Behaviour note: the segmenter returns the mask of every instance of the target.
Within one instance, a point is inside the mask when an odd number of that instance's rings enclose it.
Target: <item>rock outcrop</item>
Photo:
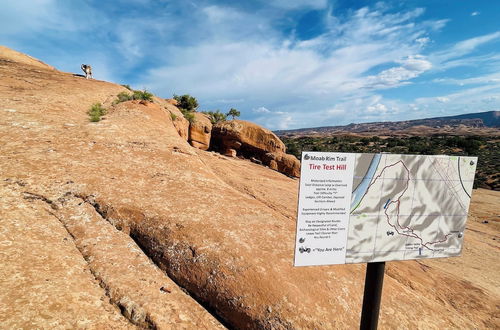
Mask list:
[[[212,128],[212,147],[224,154],[234,154],[234,150],[239,155],[249,159],[254,158],[258,159],[264,164],[275,170],[290,176],[300,177],[300,162],[295,156],[286,154],[286,148],[283,142],[272,132],[256,124],[247,121],[239,120],[232,120],[218,123]]]
[[[176,106],[180,103],[176,100],[174,99],[165,99],[167,103],[168,101],[168,103],[173,105]]]
[[[188,141],[189,135],[189,121],[185,119],[181,111],[176,107],[177,101],[174,99],[165,99],[154,96],[153,98],[153,102],[159,105],[170,113],[170,118],[174,126],[178,133],[184,140]]]
[[[323,267],[292,267],[298,182],[255,163],[193,148],[179,134],[164,106],[129,102],[110,107],[105,120],[91,124],[87,112],[92,103],[111,104],[123,87],[18,62],[0,53],[0,135],[2,143],[0,158],[0,194],[2,198],[0,226],[0,324],[6,328],[132,328],[136,325],[172,329],[221,327],[207,310],[233,329],[334,329],[357,328],[363,291],[365,266],[360,264]],[[387,264],[379,328],[431,328],[490,329],[499,328],[498,251],[498,192],[477,190],[473,192],[472,214],[467,225],[463,255],[459,258],[392,262]],[[234,149],[241,153],[247,148],[246,142],[233,141]],[[261,153],[284,152],[275,148]]]
[[[211,134],[212,128],[212,124],[210,120],[207,115],[199,112],[193,112],[194,117],[190,124],[189,129],[189,143],[194,147],[203,150],[208,150],[210,146]]]
[[[282,153],[266,153],[263,158],[264,158],[264,164],[268,166],[272,169],[285,174],[289,176],[296,177],[300,177],[300,162],[294,155]]]
[[[214,145],[220,149],[235,149],[243,154],[247,154],[263,156],[266,152],[280,152],[284,153],[286,150],[284,143],[272,132],[256,124],[247,121],[239,120],[233,120],[220,122],[214,125],[212,134]]]

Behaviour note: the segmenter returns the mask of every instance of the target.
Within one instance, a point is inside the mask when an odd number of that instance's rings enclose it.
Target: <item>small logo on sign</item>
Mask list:
[[[303,252],[309,253],[311,252],[311,248],[305,247],[300,247],[299,250],[300,253],[305,253]]]
[[[310,158],[308,154],[305,154],[304,158],[305,160],[309,160]]]

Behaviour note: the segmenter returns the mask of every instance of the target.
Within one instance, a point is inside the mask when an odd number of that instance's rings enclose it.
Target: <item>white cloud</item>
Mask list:
[[[367,107],[367,112],[370,113],[375,113],[373,112],[380,113],[386,113],[388,110],[386,106],[384,104],[380,103],[376,103],[376,104],[371,105]]]
[[[487,111],[498,110],[500,105],[500,98],[497,96],[500,95],[500,83],[486,85],[462,89],[462,90],[439,97],[426,97],[416,98],[415,103],[422,108],[427,109],[432,116],[441,115],[450,115],[463,113]],[[442,100],[448,100],[443,103]]]
[[[6,3],[0,12],[1,41],[8,40],[12,44],[23,37],[27,40],[44,35],[37,42],[57,45],[61,50],[45,55],[49,63],[72,72],[73,65],[88,62],[95,67],[96,77],[116,81],[118,76],[127,79],[124,83],[147,88],[161,96],[188,93],[198,98],[202,109],[228,109],[236,105],[244,118],[254,120],[270,129],[326,125],[365,120],[390,120],[406,114],[418,115],[435,106],[454,110],[465,97],[443,93],[405,102],[378,95],[378,91],[407,85],[428,72],[435,73],[452,67],[481,64],[482,69],[498,72],[500,54],[474,54],[481,46],[500,39],[500,32],[491,33],[458,42],[442,51],[429,53],[429,43],[436,50],[437,46],[434,36],[448,23],[447,19],[425,20],[422,8],[394,11],[390,4],[381,3],[337,15],[335,5],[323,0],[277,0],[226,5],[217,2],[157,2],[146,0],[120,0],[120,6],[129,8],[118,16],[106,2],[98,2],[110,11],[94,8],[86,1],[43,0],[32,2],[20,0],[12,4]],[[293,17],[309,10],[323,10],[321,34],[306,40],[299,39]],[[480,87],[485,84],[496,84],[497,76],[478,73],[478,77],[435,82],[435,86],[443,87],[447,84]],[[489,106],[499,105],[490,89],[468,97]],[[68,45],[67,40],[78,40],[71,53],[61,45]],[[138,6],[145,3],[149,10],[137,15]],[[440,103],[437,98],[448,98],[450,102]]]
[[[326,8],[327,4],[327,0],[273,0],[269,0],[266,2],[271,5],[279,8],[288,9],[308,8],[315,9],[321,9]]]
[[[261,107],[251,110],[259,116],[253,120],[260,122],[263,126],[274,129],[286,129],[290,128],[290,125],[294,123],[294,120],[290,113],[283,111],[272,111],[265,107]]]
[[[272,112],[268,109],[264,107],[258,107],[260,108],[252,109],[253,112],[258,113],[268,113]]]
[[[478,47],[484,44],[489,42],[500,38],[500,31],[498,32],[492,33],[485,35],[468,39],[457,43],[452,49],[452,51],[456,52],[455,56],[468,53],[472,51]]]
[[[3,2],[0,12],[0,29],[4,36],[19,36],[19,34],[25,34],[30,33],[39,35],[40,34],[75,33],[79,31],[88,31],[107,22],[106,16],[93,8],[85,1],[77,0],[69,2],[56,0],[40,0],[36,1],[24,0],[11,1]]]
[[[406,84],[431,68],[431,62],[417,52],[431,39],[425,36],[427,30],[434,28],[433,22],[426,21],[421,26],[412,21],[423,13],[423,8],[392,14],[385,13],[381,7],[377,9],[362,8],[342,21],[337,20],[326,33],[302,42],[291,38],[283,38],[271,28],[270,17],[266,20],[260,16],[224,7],[210,6],[200,9],[209,19],[210,25],[202,29],[209,32],[201,42],[183,47],[172,45],[169,58],[164,64],[145,73],[142,84],[160,94],[187,93],[197,96],[204,108],[216,108],[218,104],[209,100],[226,99],[244,99],[246,110],[254,114],[263,101],[284,112],[291,118],[284,122],[305,124],[318,119],[312,113],[329,117],[335,116],[335,112],[327,112],[336,104],[341,104],[350,98],[365,97],[369,90],[397,87]],[[394,62],[393,67],[371,75],[365,73],[373,68]],[[279,124],[257,116],[257,122],[275,128]],[[258,26],[264,26],[268,34],[260,35]],[[369,105],[364,104],[357,107],[366,112]],[[241,37],[247,34],[253,36],[249,39]],[[384,113],[391,112],[393,108],[388,108]],[[272,114],[284,116],[276,111]],[[234,21],[229,17],[237,17]]]
[[[460,79],[454,78],[444,78],[434,79],[433,81],[434,83],[463,86],[466,85],[489,84],[496,84],[500,83],[500,73],[494,73],[473,77]]]
[[[436,97],[436,100],[441,103],[445,103],[450,102],[450,99],[447,97]]]
[[[480,14],[480,12],[476,11],[475,11],[471,13],[471,16],[476,16]]]
[[[337,116],[344,115],[346,112],[346,110],[340,106],[338,105],[333,108],[326,111],[326,114],[333,116]]]
[[[424,47],[426,45],[430,42],[430,38],[428,37],[421,37],[416,39],[415,38],[415,42],[421,47]]]
[[[421,74],[432,68],[432,64],[426,60],[424,56],[418,55],[413,56],[409,56],[402,60],[397,61],[400,65],[400,66],[381,71],[380,73],[375,76],[371,76],[367,77],[366,87],[375,88],[386,88],[399,86],[403,84],[407,84],[409,79],[410,80],[417,77]]]
[[[440,51],[435,53],[430,56],[432,62],[436,64],[440,64],[441,68],[448,68],[459,65],[450,65],[450,60],[456,59],[462,57],[471,53],[481,46],[487,43],[500,39],[500,31],[468,39],[458,42],[450,48],[444,51]],[[458,63],[460,64],[460,60]]]

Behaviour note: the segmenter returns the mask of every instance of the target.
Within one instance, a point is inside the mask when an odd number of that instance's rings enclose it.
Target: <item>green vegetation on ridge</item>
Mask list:
[[[293,154],[300,159],[300,155],[302,151],[348,152],[371,153],[387,152],[397,154],[416,154],[431,155],[435,154],[477,156],[478,160],[474,188],[478,187],[496,190],[500,190],[500,138],[496,137],[472,136],[446,136],[438,135],[427,137],[416,136],[406,137],[395,137],[381,138],[377,136],[370,137],[348,136],[313,137],[303,137],[293,138],[281,137],[287,148],[287,152]]]
[[[133,90],[131,94],[127,92],[121,92],[117,95],[117,99],[113,103],[116,104],[127,101],[132,100],[142,100],[152,102],[153,100],[153,94],[149,92],[146,90],[141,91],[137,90]]]

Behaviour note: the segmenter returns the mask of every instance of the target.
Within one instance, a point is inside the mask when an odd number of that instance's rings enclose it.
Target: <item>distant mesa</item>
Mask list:
[[[353,123],[343,126],[330,126],[310,128],[305,128],[289,130],[279,130],[274,132],[279,136],[316,136],[336,134],[354,134],[367,135],[374,134],[397,135],[424,135],[439,134],[462,135],[480,135],[484,134],[493,135],[500,135],[500,111],[490,111],[486,112],[482,112],[443,117],[439,117],[404,121],[363,123],[357,124]]]

